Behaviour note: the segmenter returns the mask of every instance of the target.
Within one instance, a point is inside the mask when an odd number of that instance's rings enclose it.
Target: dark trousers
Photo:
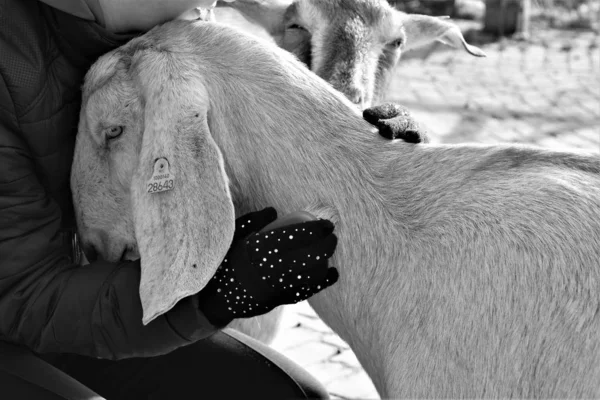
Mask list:
[[[52,400],[75,399],[202,399],[327,399],[328,395],[322,386],[309,374],[291,361],[267,346],[235,331],[227,329],[210,337],[162,356],[147,358],[136,358],[117,361],[103,360],[69,354],[36,356],[29,350],[0,341],[0,398],[6,400],[29,399]]]

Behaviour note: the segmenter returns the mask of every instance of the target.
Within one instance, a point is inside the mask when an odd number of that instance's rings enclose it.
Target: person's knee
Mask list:
[[[259,361],[261,366],[268,366],[268,373],[271,383],[277,382],[277,386],[287,386],[296,393],[294,398],[319,399],[330,399],[329,395],[323,385],[314,377],[304,369],[289,359],[273,349],[237,331],[231,329],[227,329],[222,332],[231,341],[237,342],[236,346],[243,346],[246,354]]]
[[[234,399],[247,398],[258,398],[266,400],[295,399],[328,399],[329,397],[324,387],[306,371],[274,350],[240,333],[230,330],[225,330],[193,344],[182,347],[168,354],[150,358],[140,358],[117,361],[98,360],[85,357],[69,357],[61,363],[62,367],[76,378],[106,398],[115,399],[131,399],[153,398],[157,399],[188,398],[190,393],[199,393],[204,398]]]

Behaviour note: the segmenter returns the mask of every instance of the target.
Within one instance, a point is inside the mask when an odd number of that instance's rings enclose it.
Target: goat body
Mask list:
[[[239,29],[258,38],[277,45],[293,54],[309,68],[356,104],[366,107],[381,100],[386,91],[393,72],[404,50],[421,46],[437,40],[453,44],[472,55],[483,56],[483,51],[466,43],[459,29],[449,21],[425,15],[409,15],[394,9],[384,0],[355,0],[333,1],[309,0],[239,0],[232,3],[218,3],[214,11],[216,21]],[[266,343],[270,343],[275,336],[282,310],[278,308],[275,312],[253,319],[235,321],[233,327]]]
[[[308,300],[322,319],[347,341],[384,398],[529,397],[600,397],[600,161],[599,157],[510,145],[414,145],[383,140],[360,116],[352,103],[282,50],[245,37],[219,24],[177,22],[158,27],[100,62],[110,66],[109,59],[127,53],[136,84],[143,85],[149,103],[162,95],[159,77],[182,93],[197,93],[188,98],[181,94],[182,105],[170,112],[205,114],[206,130],[222,154],[236,215],[273,205],[280,214],[301,210],[333,220],[340,243],[331,263],[341,271],[338,283]],[[112,70],[99,67],[89,74],[83,116],[93,116],[93,99],[100,104],[108,95],[93,97],[94,81],[105,82]],[[74,185],[87,180],[77,176],[87,170],[85,157],[76,157]],[[76,153],[82,152],[86,142],[79,136]],[[98,122],[83,121],[81,127],[92,126]],[[191,117],[180,117],[179,121],[197,122]],[[121,110],[113,105],[101,109]]]
[[[236,210],[241,213],[272,205],[282,214],[302,210],[334,221],[340,241],[332,262],[341,271],[339,283],[308,300],[318,314],[351,346],[383,397],[596,397],[600,395],[600,174],[599,157],[514,146],[389,144],[347,106],[344,99],[313,78],[309,89],[286,63],[285,85],[273,78],[273,86],[244,72],[248,98],[225,92],[222,80],[212,97],[214,114],[210,130],[224,155]],[[227,118],[227,110],[238,110],[237,118]],[[257,113],[253,107],[262,107],[263,113]]]
[[[384,397],[597,397],[600,374],[599,306],[600,244],[600,193],[599,164],[583,160],[570,166],[559,163],[574,156],[551,152],[542,156],[537,150],[495,147],[443,146],[409,149],[402,144],[392,151],[366,145],[345,149],[345,159],[333,156],[338,150],[322,144],[319,157],[302,157],[302,161],[321,176],[315,179],[274,162],[275,148],[264,148],[265,163],[245,166],[257,176],[271,170],[272,174],[240,189],[252,200],[249,210],[271,204],[283,213],[301,209],[334,221],[340,243],[333,262],[342,275],[338,285],[308,300],[323,320],[348,342]],[[323,172],[329,168],[336,172],[327,177]],[[584,170],[593,166],[594,172]]]
[[[340,241],[333,262],[342,275],[338,284],[308,300],[321,318],[349,343],[384,398],[445,397],[597,397],[600,393],[600,162],[596,158],[510,146],[429,146],[389,145],[367,135],[364,128],[351,142],[347,136],[335,142],[330,138],[285,150],[264,140],[260,158],[245,164],[243,157],[225,153],[226,159],[241,160],[244,172],[233,167],[229,175],[235,183],[234,199],[244,198],[238,208],[250,210],[272,205],[283,214],[301,209],[334,221]],[[334,124],[323,129],[336,132]]]

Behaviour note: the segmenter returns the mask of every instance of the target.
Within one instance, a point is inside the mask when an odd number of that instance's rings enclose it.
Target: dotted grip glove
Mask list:
[[[277,213],[272,207],[245,215],[236,220],[236,227],[232,246],[214,276],[204,289],[199,293],[200,307],[208,319],[217,326],[226,324],[235,318],[247,318],[267,313],[276,307],[285,304],[292,304],[305,300],[336,282],[338,278],[338,270],[328,267],[328,260],[334,253],[337,243],[337,237],[333,234],[334,226],[329,220],[312,220],[260,231],[277,218]]]

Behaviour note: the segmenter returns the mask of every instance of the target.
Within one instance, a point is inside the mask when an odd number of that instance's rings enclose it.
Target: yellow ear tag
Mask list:
[[[169,163],[167,159],[163,157],[156,159],[154,166],[153,176],[148,180],[147,185],[147,192],[152,194],[166,191],[174,189],[175,176],[169,171]]]

